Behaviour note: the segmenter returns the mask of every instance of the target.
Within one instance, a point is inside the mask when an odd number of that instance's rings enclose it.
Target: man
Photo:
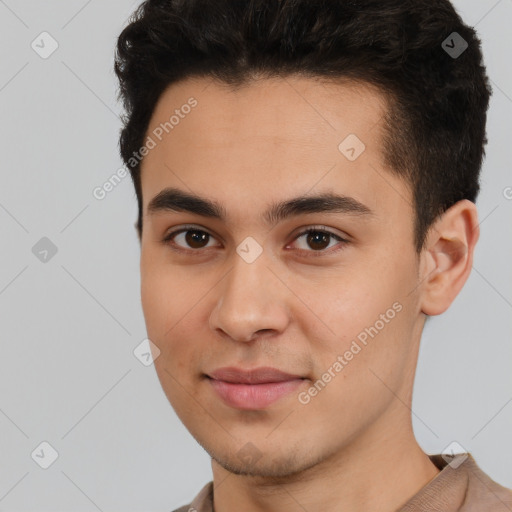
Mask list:
[[[141,289],[143,310],[159,380],[179,418],[212,459],[213,478],[182,511],[383,511],[512,510],[512,492],[489,479],[469,454],[428,456],[413,435],[410,406],[420,339],[426,318],[446,311],[468,278],[479,233],[475,203],[486,138],[485,125],[490,92],[477,35],[461,20],[448,1],[361,0],[322,2],[307,0],[199,1],[144,1],[118,39],[115,69],[127,114],[120,140],[121,154],[133,177],[139,208],[137,228],[141,244]]]

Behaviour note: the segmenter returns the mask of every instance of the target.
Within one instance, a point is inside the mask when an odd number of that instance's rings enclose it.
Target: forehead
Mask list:
[[[380,121],[387,108],[385,97],[370,85],[352,82],[330,82],[318,79],[291,76],[287,77],[259,79],[236,88],[224,83],[205,78],[191,78],[172,85],[163,92],[156,105],[148,129],[149,135],[162,124],[168,123],[174,111],[187,110],[179,119],[175,118],[168,133],[162,134],[169,144],[178,144],[193,131],[196,140],[187,140],[188,144],[195,144],[202,147],[217,146],[229,147],[241,142],[245,150],[251,141],[283,146],[298,145],[306,148],[311,147],[337,150],[338,137],[352,133],[374,139],[378,134]],[[198,103],[192,108],[185,108],[191,97]]]
[[[206,78],[188,79],[168,87],[157,102],[145,136],[153,140],[154,146],[144,158],[141,165],[144,206],[165,187],[174,186],[214,197],[221,203],[229,203],[235,196],[239,203],[248,206],[260,204],[262,199],[283,198],[283,192],[290,196],[302,195],[315,188],[337,190],[364,202],[361,196],[374,205],[387,195],[391,196],[408,193],[399,182],[384,190],[385,182],[392,182],[397,179],[385,170],[382,149],[382,120],[387,108],[386,97],[369,85],[352,82],[328,82],[324,80],[292,76],[258,80],[237,88]]]

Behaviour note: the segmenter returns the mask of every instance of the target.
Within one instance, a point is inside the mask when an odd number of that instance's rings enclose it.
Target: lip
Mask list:
[[[246,384],[255,384],[274,383],[288,381],[298,379],[302,379],[303,377],[299,375],[290,374],[271,367],[263,367],[247,370],[234,367],[222,367],[208,374],[209,377],[218,380],[231,383]]]
[[[245,410],[263,409],[290,393],[303,383],[304,377],[287,373],[270,367],[262,367],[251,370],[244,370],[233,367],[226,367],[211,372],[207,377],[213,389],[226,404],[234,408]]]

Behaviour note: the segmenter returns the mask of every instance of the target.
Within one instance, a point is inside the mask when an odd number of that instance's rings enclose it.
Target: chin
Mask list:
[[[251,443],[247,443],[242,449],[235,453],[223,454],[216,450],[212,450],[202,446],[210,455],[215,462],[226,470],[234,474],[239,475],[257,477],[268,479],[275,479],[275,483],[285,483],[288,479],[292,479],[298,474],[316,465],[322,458],[312,460],[291,447],[288,453],[280,453],[276,455],[275,450],[269,450],[268,453],[263,453],[254,448],[250,448]]]

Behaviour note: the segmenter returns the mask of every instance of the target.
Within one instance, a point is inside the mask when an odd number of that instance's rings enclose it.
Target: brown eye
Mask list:
[[[316,256],[327,255],[336,252],[344,247],[349,241],[327,230],[313,227],[306,230],[298,234],[294,241],[304,238],[303,247],[299,247],[301,250],[312,253],[319,253],[311,255]],[[334,244],[334,246],[338,245],[339,247],[333,250],[325,250],[332,246],[330,242],[338,240],[339,244]]]
[[[207,243],[210,235],[208,233],[197,230],[189,230],[186,232],[185,239],[186,243],[193,248],[203,248],[205,242]]]
[[[194,227],[184,227],[180,229],[167,234],[163,240],[163,243],[176,246],[180,249],[195,251],[206,248],[208,248],[208,243],[212,237],[208,232]]]
[[[322,250],[326,248],[329,244],[329,240],[331,235],[324,232],[317,231],[315,232],[308,232],[306,240],[310,247],[314,248],[316,250]]]

